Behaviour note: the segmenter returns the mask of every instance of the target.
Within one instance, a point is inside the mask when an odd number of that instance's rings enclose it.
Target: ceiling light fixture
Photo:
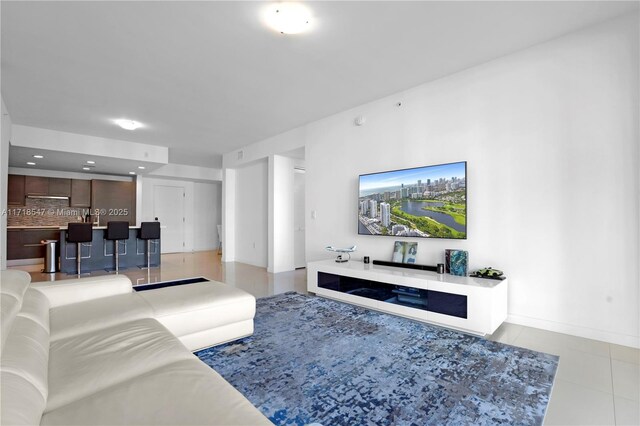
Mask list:
[[[311,26],[311,10],[302,4],[297,2],[284,2],[282,3],[274,3],[270,5],[265,9],[263,17],[266,24],[273,29],[283,34],[297,34],[309,30]]]
[[[95,163],[95,161],[91,160],[87,160],[86,163],[89,164],[94,165]]]
[[[138,169],[143,170],[145,169],[145,166],[138,166]]]
[[[114,120],[115,124],[116,124],[122,128],[128,130],[135,130],[138,128],[140,128],[144,126],[139,122],[133,120],[125,119],[116,119],[118,120]]]
[[[129,173],[130,175],[134,175],[137,173],[133,171],[130,171]]]
[[[31,166],[35,166],[37,164],[34,162],[26,162],[26,164]]]
[[[34,155],[31,157],[38,159],[42,159],[45,157],[42,155]]]
[[[92,169],[89,167],[85,167],[87,166],[83,167],[82,166],[82,170],[89,171]]]

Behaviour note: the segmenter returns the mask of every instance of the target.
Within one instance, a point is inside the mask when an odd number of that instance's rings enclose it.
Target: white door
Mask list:
[[[184,195],[185,191],[184,187],[178,186],[174,186],[154,185],[154,216],[161,222],[161,253],[171,253],[184,251],[185,220],[184,215]]]

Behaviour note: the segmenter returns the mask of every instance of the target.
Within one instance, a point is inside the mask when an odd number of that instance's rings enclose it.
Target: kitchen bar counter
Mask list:
[[[82,272],[115,268],[115,241],[105,240],[104,237],[106,226],[95,227],[93,229],[92,243],[82,244],[81,250],[82,262]],[[119,257],[121,269],[146,265],[146,240],[138,239],[140,227],[129,226],[129,239],[119,241]],[[59,262],[61,272],[76,273],[76,256],[77,244],[66,242],[66,227],[58,227],[60,231],[59,243],[60,263]],[[151,245],[151,253],[150,260],[151,266],[160,266],[160,240],[154,240]]]
[[[62,228],[59,226],[34,225],[28,225],[24,226],[20,225],[21,226],[7,226],[8,231],[9,230],[13,230],[34,229],[39,229],[54,230],[58,230]]]

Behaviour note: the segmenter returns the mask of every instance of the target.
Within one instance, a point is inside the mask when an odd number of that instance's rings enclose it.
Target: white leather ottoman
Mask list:
[[[146,291],[136,293],[141,297],[152,307],[155,318],[177,337],[189,350],[194,351],[251,335],[253,331],[253,321],[256,303],[255,297],[241,290],[220,282],[212,281],[168,287]]]

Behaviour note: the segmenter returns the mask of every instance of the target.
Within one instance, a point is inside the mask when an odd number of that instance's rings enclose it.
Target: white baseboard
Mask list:
[[[537,328],[560,333],[611,343],[640,349],[640,336],[636,336],[624,334],[578,326],[546,320],[528,317],[520,315],[509,314],[506,321],[510,323]]]

